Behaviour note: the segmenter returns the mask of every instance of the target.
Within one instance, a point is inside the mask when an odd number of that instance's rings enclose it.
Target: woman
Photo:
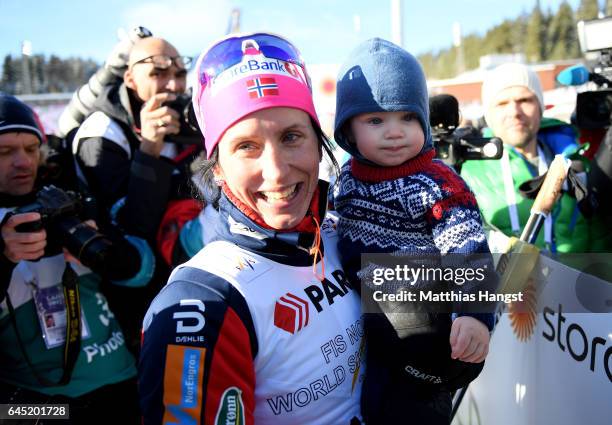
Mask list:
[[[201,55],[196,66],[198,81],[193,97],[194,110],[204,135],[208,160],[204,167],[204,182],[210,206],[206,210],[206,246],[189,261],[175,270],[169,282],[153,302],[145,318],[139,384],[145,423],[177,422],[202,423],[320,423],[339,424],[359,423],[359,401],[364,370],[360,365],[362,333],[358,295],[345,278],[337,259],[334,218],[325,216],[327,187],[318,180],[318,169],[323,150],[329,155],[329,145],[319,127],[305,67],[296,48],[282,37],[263,33],[225,38]]]

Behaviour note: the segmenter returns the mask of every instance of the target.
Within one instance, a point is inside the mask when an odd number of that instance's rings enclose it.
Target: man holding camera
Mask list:
[[[507,63],[491,71],[485,79],[482,88],[482,102],[485,109],[485,118],[490,131],[504,141],[504,152],[501,160],[481,161],[468,161],[462,166],[461,174],[475,193],[484,219],[507,235],[519,236],[529,217],[534,195],[542,182],[537,178],[545,173],[555,155],[562,154],[574,160],[583,161],[576,140],[576,133],[572,127],[560,121],[543,117],[544,105],[542,90],[537,74],[525,65],[516,63]],[[553,252],[604,252],[609,241],[601,231],[597,218],[587,220],[580,211],[576,198],[564,191],[553,213],[547,218],[536,242],[538,246]]]
[[[181,57],[171,44],[161,38],[147,37],[136,41],[132,49],[122,85],[108,86],[95,103],[94,111],[79,128],[72,143],[78,166],[78,173],[103,209],[115,213],[113,218],[129,233],[153,241],[168,199],[174,165],[171,160],[176,154],[176,145],[163,143],[165,137],[179,132],[179,112],[163,104],[174,101],[186,88],[187,58]]]
[[[136,40],[132,48],[122,83],[106,86],[94,104],[94,112],[82,123],[71,144],[76,158],[78,176],[95,198],[99,208],[98,221],[116,223],[124,233],[144,239],[154,249],[161,219],[178,186],[186,186],[185,177],[173,160],[177,156],[179,145],[163,142],[167,136],[179,134],[180,129],[179,112],[170,105],[186,90],[186,74],[190,59],[179,55],[176,49],[165,40],[151,36]],[[138,289],[112,288],[107,292],[110,302],[126,333],[129,345],[134,351],[138,350],[142,319],[150,301],[167,278],[167,271],[161,261],[156,261],[156,274],[147,287]]]
[[[52,186],[41,188],[47,181],[41,161],[41,145],[44,135],[33,111],[13,96],[0,95],[0,403],[39,403],[52,404],[69,403],[71,423],[87,423],[92,416],[98,420],[122,418],[121,423],[138,423],[135,359],[125,345],[125,338],[100,288],[103,278],[124,285],[143,284],[152,273],[152,260],[140,256],[137,248],[121,236],[103,235],[76,216],[63,217],[65,209],[77,197]],[[72,230],[77,234],[85,233],[87,237],[74,241]],[[67,232],[60,230],[60,222],[72,226]],[[97,241],[96,250],[89,249],[91,241]]]

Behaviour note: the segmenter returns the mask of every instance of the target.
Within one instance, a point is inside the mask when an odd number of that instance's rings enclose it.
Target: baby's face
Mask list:
[[[351,131],[358,150],[367,159],[381,166],[397,166],[418,155],[424,144],[424,135],[423,130],[415,114],[408,112],[375,112],[357,115],[351,119]]]

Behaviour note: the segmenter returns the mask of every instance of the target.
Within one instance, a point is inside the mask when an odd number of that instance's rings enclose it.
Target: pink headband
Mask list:
[[[203,63],[210,49],[199,56],[197,63],[198,81],[194,90],[192,99],[197,120],[205,139],[205,147],[209,158],[226,130],[249,114],[264,109],[278,107],[289,107],[305,111],[318,123],[318,119],[314,106],[306,72],[300,65],[278,59],[268,58],[256,49],[246,48],[241,62],[222,71],[214,79],[207,79],[201,69]],[[255,33],[252,39],[257,40]],[[225,42],[221,41],[212,47]]]

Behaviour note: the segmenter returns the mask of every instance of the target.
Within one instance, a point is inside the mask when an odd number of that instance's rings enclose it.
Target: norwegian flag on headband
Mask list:
[[[259,78],[255,78],[247,81],[247,87],[249,94],[249,98],[254,99],[274,95],[279,95],[278,86],[274,78],[268,77],[263,77]]]

